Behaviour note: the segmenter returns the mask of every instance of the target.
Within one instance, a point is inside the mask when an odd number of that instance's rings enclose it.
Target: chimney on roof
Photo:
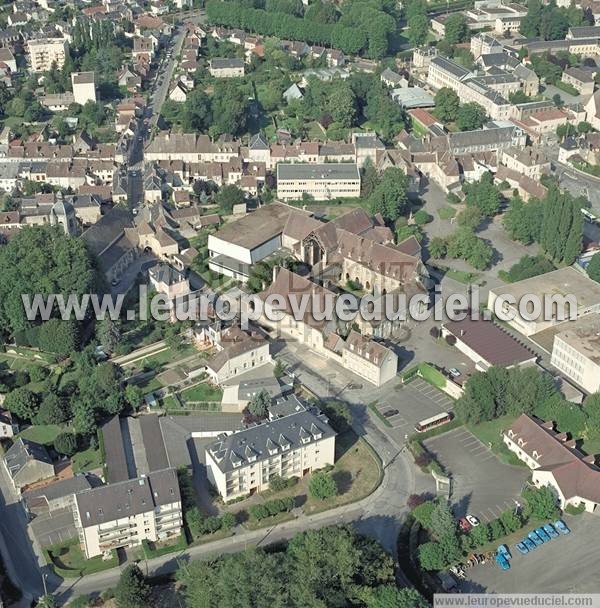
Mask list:
[[[588,463],[586,464],[594,465],[595,463],[595,456],[592,454],[588,455],[587,455],[582,458],[583,462]]]
[[[274,266],[272,270],[272,281],[275,282],[279,269],[279,267],[278,266]]]

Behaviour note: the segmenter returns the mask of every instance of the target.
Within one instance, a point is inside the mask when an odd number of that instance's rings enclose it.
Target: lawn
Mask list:
[[[557,81],[554,86],[555,86],[568,94],[576,97],[580,94],[578,90],[573,86],[568,83],[561,81]]]
[[[474,283],[479,278],[479,274],[477,273],[470,272],[451,269],[447,269],[445,273],[447,277],[451,278],[461,283],[466,284]]]
[[[250,518],[242,525],[248,530],[255,530],[276,525],[295,519],[297,518],[292,512],[283,512],[260,520]]]
[[[330,499],[323,501],[317,500],[309,495],[303,509],[305,514],[310,514],[327,510],[338,506],[355,502],[364,498],[372,493],[379,485],[383,474],[380,462],[375,454],[367,443],[352,431],[337,435],[335,448],[336,458],[336,463],[330,471],[338,487],[338,495]]]
[[[516,455],[507,448],[503,442],[502,435],[503,431],[512,425],[517,416],[511,415],[505,415],[493,420],[484,422],[477,424],[466,424],[466,428],[484,444],[491,447],[492,450],[501,461],[507,464],[521,466],[527,466],[518,459]]]
[[[114,550],[111,559],[105,560],[100,556],[87,560],[79,545],[79,540],[75,538],[60,544],[51,546],[44,549],[44,553],[48,564],[52,566],[57,574],[62,577],[76,578],[113,568],[118,566],[118,558]]]
[[[18,436],[33,442],[45,445],[52,445],[57,436],[66,429],[64,429],[58,425],[33,425],[21,432]]]
[[[157,543],[146,541],[142,541],[142,547],[140,551],[141,557],[146,559],[150,559],[171,553],[184,551],[188,545],[188,543],[184,532],[178,536],[162,542]]]
[[[84,472],[102,468],[103,464],[101,452],[99,448],[94,449],[92,448],[87,448],[89,449],[76,453],[72,458],[73,473]]]
[[[205,382],[184,390],[180,394],[181,398],[186,401],[207,401],[220,402],[222,398],[223,392],[221,389]]]
[[[456,210],[452,207],[446,206],[448,207],[443,207],[438,210],[438,214],[441,220],[449,220],[456,216]]]

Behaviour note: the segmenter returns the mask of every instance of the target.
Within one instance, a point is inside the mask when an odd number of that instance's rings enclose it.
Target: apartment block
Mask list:
[[[29,40],[27,44],[31,68],[32,72],[42,72],[49,71],[54,63],[58,69],[63,67],[68,50],[68,44],[66,38],[41,38]]]
[[[245,70],[244,62],[242,59],[230,58],[214,58],[209,63],[209,71],[211,75],[217,78],[240,77],[244,76]]]
[[[214,485],[225,502],[268,489],[270,480],[275,474],[284,478],[301,477],[335,462],[335,431],[329,426],[327,418],[316,408],[302,410],[229,435],[220,435],[215,442],[206,447],[206,462],[208,479]]]
[[[551,362],[561,373],[577,383],[581,387],[590,393],[600,392],[600,314],[594,313],[583,317],[573,322],[565,323],[554,338]]]
[[[152,472],[148,475],[87,490],[76,494],[75,498],[74,517],[82,549],[88,559],[118,548],[130,548],[140,545],[143,540],[155,542],[179,535],[183,524],[180,492],[175,468]]]
[[[282,200],[290,200],[301,199],[303,194],[311,195],[315,200],[328,200],[336,198],[360,197],[361,178],[357,165],[353,163],[335,163],[308,165],[298,164],[288,164],[280,163],[277,167],[277,197]]]

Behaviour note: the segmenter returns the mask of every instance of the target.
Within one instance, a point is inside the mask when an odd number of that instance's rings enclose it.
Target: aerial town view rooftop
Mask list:
[[[516,605],[518,596],[556,606],[600,606],[600,120],[600,2],[596,0],[258,0],[0,0],[0,606],[54,608],[408,608]]]

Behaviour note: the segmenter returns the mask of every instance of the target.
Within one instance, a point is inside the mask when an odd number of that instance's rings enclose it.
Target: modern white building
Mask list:
[[[335,163],[315,164],[311,165],[294,163],[278,163],[277,168],[277,197],[283,200],[300,200],[305,193],[317,200],[328,200],[336,198],[351,198],[360,196],[361,181],[360,174],[357,164],[353,163]]]
[[[75,102],[81,105],[85,105],[89,101],[96,102],[97,100],[95,77],[95,73],[92,71],[88,72],[73,72],[71,76],[73,93]]]
[[[229,435],[220,435],[215,442],[207,446],[205,453],[208,479],[214,485],[225,502],[268,489],[270,477],[276,475],[286,478],[304,476],[316,470],[334,464],[335,456],[335,432],[329,425],[327,419],[316,407],[296,412]]]
[[[594,393],[600,391],[600,313],[585,315],[576,321],[564,323],[554,337],[551,362],[558,370],[568,378],[572,380],[589,393]]]
[[[179,535],[183,524],[180,491],[175,468],[152,472],[145,476],[83,491],[76,494],[75,498],[74,517],[82,549],[88,559],[119,548],[130,548],[140,545],[143,540],[155,542]]]
[[[600,312],[600,284],[572,267],[565,267],[554,271],[489,290],[487,307],[493,312],[497,308],[505,315],[512,317],[507,323],[525,336],[529,336],[567,320],[573,320],[593,312]],[[532,297],[543,304],[540,314],[534,314],[534,309],[527,303]],[[525,307],[526,315],[519,314],[519,303]],[[560,319],[559,314],[563,310],[566,318]],[[568,303],[570,299],[573,304],[572,310]],[[546,306],[548,315],[543,313]]]

